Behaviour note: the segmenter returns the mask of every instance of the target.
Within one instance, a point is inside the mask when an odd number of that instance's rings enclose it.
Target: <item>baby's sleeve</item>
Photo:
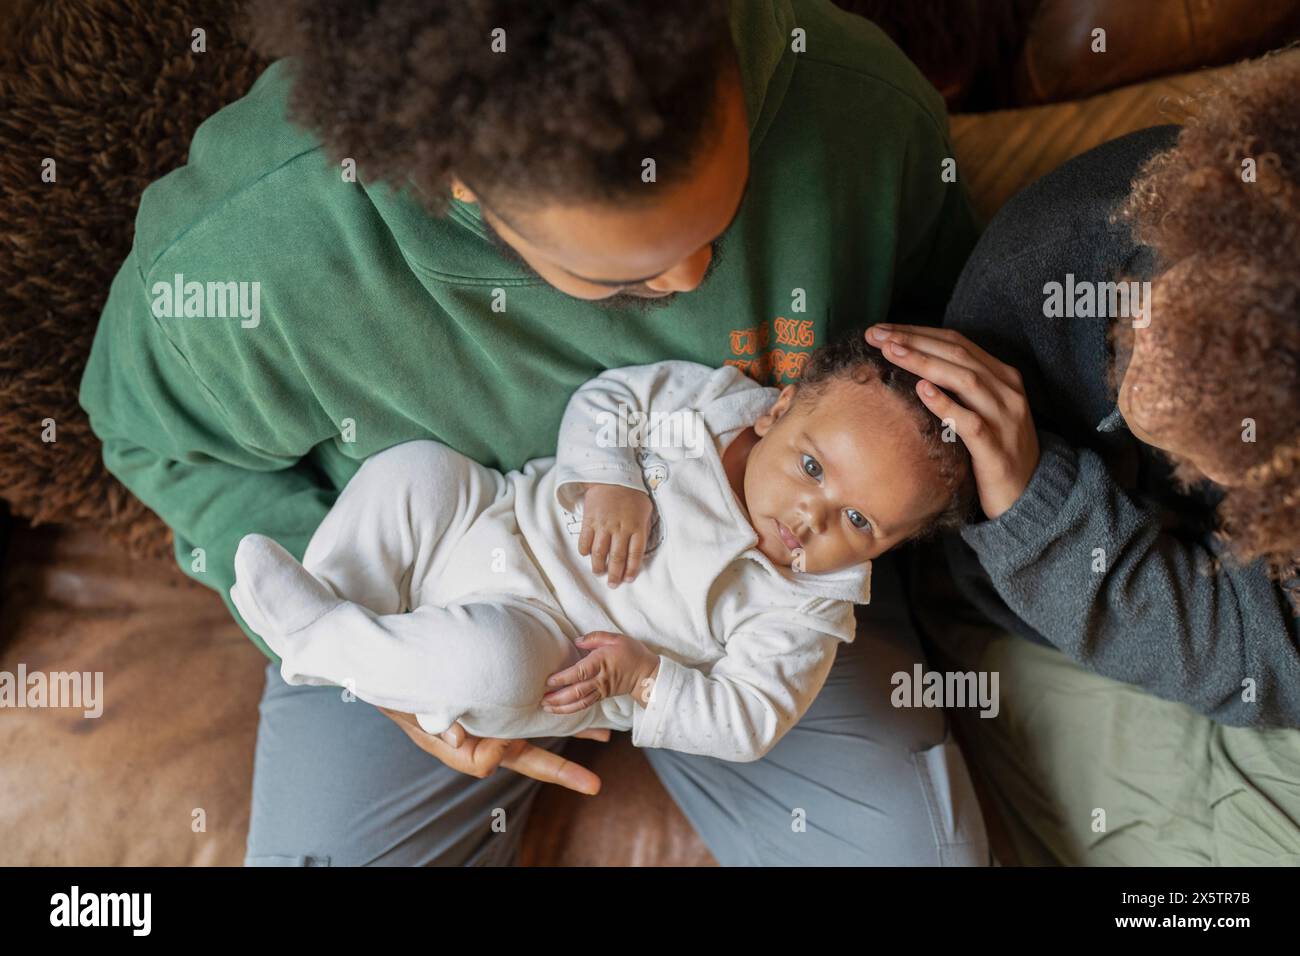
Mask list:
[[[556,497],[561,507],[572,511],[581,483],[619,485],[645,491],[636,453],[642,448],[651,447],[661,434],[683,434],[696,438],[702,433],[694,429],[671,429],[673,415],[685,415],[715,406],[718,400],[758,386],[733,367],[715,368],[687,361],[669,361],[611,369],[586,382],[571,397],[561,423],[556,452]],[[655,422],[662,422],[665,427],[655,428]]]
[[[760,760],[804,715],[824,684],[840,644],[852,641],[856,629],[852,603],[816,598],[796,610],[765,612],[746,622],[727,638],[725,655],[706,672],[661,654],[659,672],[647,706],[634,709],[632,739],[638,747],[657,747],[741,762]]]

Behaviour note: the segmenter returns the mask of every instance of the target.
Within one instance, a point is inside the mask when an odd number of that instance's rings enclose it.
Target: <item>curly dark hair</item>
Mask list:
[[[1188,118],[1174,146],[1146,162],[1117,216],[1128,221],[1136,239],[1155,250],[1158,272],[1152,283],[1151,326],[1144,330],[1143,388],[1160,399],[1143,408],[1174,447],[1210,447],[1216,472],[1236,476],[1217,505],[1218,530],[1237,560],[1265,559],[1279,579],[1295,577],[1300,549],[1300,135],[1296,95],[1300,87],[1300,48],[1276,53],[1238,67],[1212,89],[1186,104]],[[1114,383],[1121,381],[1132,350],[1134,331],[1116,323]],[[1179,482],[1186,488],[1205,477],[1189,462],[1171,454]],[[1254,442],[1243,440],[1248,418],[1256,428]]]
[[[950,440],[945,440],[943,423],[923,404],[915,389],[920,377],[886,360],[878,350],[867,343],[862,332],[857,332],[812,351],[799,380],[795,399],[810,398],[815,401],[833,380],[848,380],[862,385],[878,380],[887,390],[900,398],[911,413],[926,449],[928,459],[935,464],[936,473],[948,496],[946,506],[934,515],[910,540],[918,540],[961,527],[971,515],[975,498],[975,487],[969,451],[954,431]]]
[[[252,43],[262,54],[292,58],[291,119],[316,133],[335,162],[352,157],[363,178],[400,187],[411,183],[430,212],[444,213],[453,174],[498,208],[527,208],[543,200],[607,201],[642,196],[642,160],[653,156],[658,183],[677,180],[710,142],[721,79],[736,67],[726,0],[657,0],[653,3],[597,0],[253,0],[248,17]]]

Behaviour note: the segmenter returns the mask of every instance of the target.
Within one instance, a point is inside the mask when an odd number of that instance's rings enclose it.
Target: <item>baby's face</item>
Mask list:
[[[754,427],[760,439],[748,456],[744,478],[745,502],[763,554],[780,566],[791,566],[794,548],[803,548],[805,572],[834,571],[870,560],[919,531],[945,504],[945,494],[916,425],[914,413],[877,381],[864,384],[839,379],[828,382],[819,396],[795,400],[796,386],[789,386]]]

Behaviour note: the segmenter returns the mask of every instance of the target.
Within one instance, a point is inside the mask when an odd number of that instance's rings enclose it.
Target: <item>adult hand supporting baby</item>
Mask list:
[[[998,518],[1020,498],[1037,466],[1040,455],[1038,439],[1019,371],[1001,362],[957,332],[942,328],[877,324],[866,330],[866,342],[880,349],[886,359],[920,377],[916,390],[923,403],[940,419],[948,421],[969,450],[981,507],[990,520]],[[953,393],[959,402],[941,390]]]
[[[441,735],[430,734],[420,727],[415,715],[378,707],[380,711],[397,723],[415,744],[454,770],[479,778],[488,777],[500,766],[545,783],[557,784],[583,794],[596,795],[601,787],[601,779],[590,770],[553,752],[521,739],[481,738],[467,734],[459,721]],[[609,729],[590,729],[579,732],[573,736],[607,742],[611,738]]]

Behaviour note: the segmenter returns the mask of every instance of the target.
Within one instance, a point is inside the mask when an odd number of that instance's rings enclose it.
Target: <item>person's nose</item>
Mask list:
[[[801,515],[805,528],[815,534],[822,534],[826,528],[827,511],[823,503],[813,495],[801,501]]]
[[[645,285],[654,292],[688,292],[694,290],[701,282],[707,270],[712,257],[712,249],[710,245],[705,245],[698,251],[667,271],[652,279],[646,281]]]

